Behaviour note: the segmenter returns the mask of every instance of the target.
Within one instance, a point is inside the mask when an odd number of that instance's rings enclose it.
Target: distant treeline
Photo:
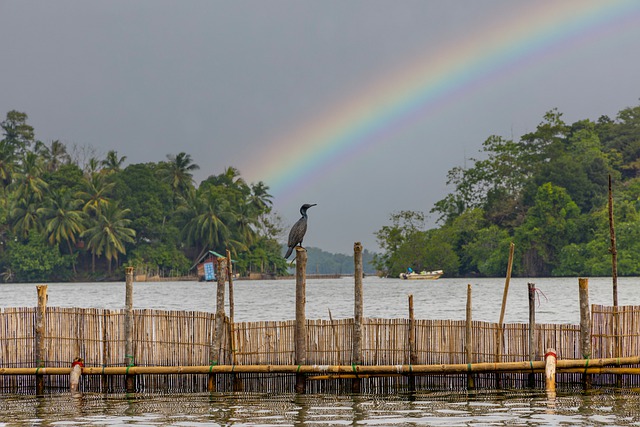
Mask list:
[[[353,255],[336,254],[330,253],[314,247],[306,247],[308,256],[307,269],[307,274],[329,274],[352,275],[354,272],[354,260]],[[374,254],[366,249],[362,252],[364,274],[371,275],[377,273],[373,264]]]
[[[608,209],[608,178],[612,178],[618,257],[618,271],[620,275],[640,275],[640,106],[622,109],[614,119],[604,115],[595,122],[587,119],[570,124],[564,122],[559,111],[554,109],[545,114],[537,129],[515,140],[493,135],[484,142],[477,158],[471,159],[470,167],[455,167],[448,172],[447,183],[453,190],[436,204],[430,213],[437,216],[439,228],[424,230],[425,213],[412,211],[399,211],[391,215],[390,224],[382,227],[376,234],[383,253],[376,256],[374,265],[394,277],[408,267],[418,270],[444,269],[447,276],[505,276],[510,243],[515,243],[514,276],[606,276],[612,274]]]

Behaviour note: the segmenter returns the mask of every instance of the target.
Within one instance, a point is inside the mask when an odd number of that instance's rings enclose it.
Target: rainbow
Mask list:
[[[249,181],[264,181],[270,188],[271,194],[285,202],[303,188],[335,168],[341,166],[380,144],[386,135],[394,134],[429,113],[440,110],[473,91],[497,81],[531,64],[538,64],[570,49],[575,49],[636,25],[640,17],[640,3],[636,0],[602,1],[567,0],[553,3],[534,1],[524,3],[515,16],[501,18],[498,26],[482,28],[464,39],[442,47],[436,55],[429,55],[403,65],[402,69],[381,79],[306,123],[284,137],[266,144],[267,150],[253,162],[240,168],[248,173]]]

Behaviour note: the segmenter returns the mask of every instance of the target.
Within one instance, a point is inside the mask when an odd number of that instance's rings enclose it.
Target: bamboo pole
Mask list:
[[[613,290],[613,304],[616,308],[618,305],[617,278],[617,254],[615,230],[614,221],[613,200],[612,189],[612,179],[610,174],[608,180],[608,209],[609,217],[610,235],[610,239],[611,245],[610,250],[612,258],[612,268]]]
[[[232,362],[233,365],[237,364],[237,349],[235,333],[234,312],[235,312],[234,305],[233,269],[233,265],[231,259],[230,251],[226,249],[227,272],[229,293],[229,332],[231,348]],[[243,391],[242,382],[235,374],[233,378],[234,391]]]
[[[543,361],[521,361],[517,362],[461,364],[407,365],[293,365],[226,365],[168,366],[134,366],[129,368],[130,374],[208,374],[212,372],[216,374],[248,373],[301,374],[381,375],[396,374],[400,375],[421,374],[465,374],[469,372],[478,373],[505,372],[545,372],[547,363]],[[640,364],[640,356],[633,357],[594,359],[589,360],[579,359],[570,359],[556,360],[556,370],[560,372],[572,372],[619,373],[640,374],[640,368],[624,368],[620,366]],[[39,368],[0,368],[0,375],[36,375],[36,371],[42,375],[69,375],[69,368],[47,367]],[[83,367],[82,375],[121,375],[126,374],[128,368],[123,366],[103,367]],[[547,353],[554,350],[550,348]]]
[[[580,330],[581,354],[584,359],[590,359],[592,351],[591,340],[591,318],[589,302],[588,278],[579,278],[579,290],[580,312]],[[591,376],[585,373],[583,376],[583,386],[585,390],[589,389],[591,385]]]
[[[535,329],[536,325],[535,314],[535,284],[531,283],[527,283],[528,291],[529,313],[528,348],[529,346],[529,360],[533,361],[535,359],[534,342]],[[531,372],[528,376],[528,384],[530,388],[535,388],[535,374]]]
[[[220,363],[224,323],[225,309],[224,311],[226,268],[226,258],[222,257],[217,257],[216,274],[217,283],[216,304],[215,324],[214,339],[210,348],[210,362],[211,366],[219,365]],[[211,392],[216,391],[214,375],[209,375],[207,390]]]
[[[306,316],[305,312],[306,300],[306,275],[307,253],[305,249],[301,247],[296,247],[296,309],[295,332],[295,361],[300,366],[306,364],[307,354],[307,345]],[[305,377],[302,372],[296,372],[296,380],[295,391],[301,394],[305,393],[306,386],[305,383]]]
[[[135,365],[133,346],[133,328],[134,324],[133,315],[133,267],[127,267],[125,271],[126,286],[125,287],[125,316],[124,323],[125,345],[125,356],[124,363],[128,368]],[[131,393],[135,392],[135,380],[134,376],[129,374],[127,370],[127,374],[125,378],[125,389],[127,393]]]
[[[545,389],[550,400],[555,399],[556,391],[556,371],[557,357],[554,348],[548,348],[546,352],[544,357],[545,361]]]
[[[362,253],[363,247],[359,241],[354,244],[354,319],[353,342],[353,347],[352,360],[354,365],[361,365],[363,360],[362,353],[363,310],[363,268]],[[355,377],[352,383],[352,393],[359,393],[361,389],[361,380]]]
[[[614,317],[614,341],[616,356],[620,356],[621,352],[620,341],[618,303],[618,285],[617,280],[618,276],[617,267],[617,249],[615,232],[612,185],[612,179],[610,174],[608,177],[608,207],[611,245],[610,249],[612,260],[612,274],[613,296],[613,305],[614,309],[613,313]],[[621,378],[617,377],[617,386],[621,387]]]
[[[468,284],[467,289],[466,319],[465,336],[465,351],[466,355],[467,363],[473,363],[473,353],[472,330],[472,289],[471,284]],[[471,390],[475,388],[475,382],[474,377],[470,372],[467,376],[467,380],[468,388]]]
[[[45,321],[47,301],[47,285],[40,285],[36,287],[37,291],[37,305],[35,329],[35,363],[36,367],[35,371],[36,379],[36,395],[44,395],[44,376],[39,372],[40,368],[44,367],[44,360],[45,354],[44,343]],[[67,375],[69,371],[67,368]]]
[[[411,293],[408,297],[409,311],[409,334],[408,338],[409,350],[409,364],[412,365],[417,364],[417,359],[415,339],[415,328],[414,307],[414,303],[413,296]],[[415,389],[415,377],[412,375],[410,375],[408,381],[409,391],[414,393]]]
[[[502,345],[504,330],[504,325],[503,325],[506,308],[507,298],[512,270],[514,253],[515,246],[513,242],[510,245],[507,273],[504,288],[500,316],[497,328],[496,347],[496,362],[500,362],[502,351]],[[498,374],[496,377],[496,387],[501,389],[501,378]]]

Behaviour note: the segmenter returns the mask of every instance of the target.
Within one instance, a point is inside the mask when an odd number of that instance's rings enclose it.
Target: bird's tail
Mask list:
[[[286,259],[288,259],[291,254],[293,250],[293,247],[289,247],[284,257]]]

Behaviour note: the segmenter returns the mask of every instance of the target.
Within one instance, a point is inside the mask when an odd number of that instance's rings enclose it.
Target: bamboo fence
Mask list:
[[[529,362],[528,324],[506,324],[500,329],[497,323],[471,321],[471,361],[467,356],[465,348],[467,338],[466,321],[415,319],[415,358],[412,363],[409,343],[410,319],[363,318],[361,367],[405,366],[395,374],[357,374],[353,351],[354,319],[306,320],[307,342],[306,364],[318,366],[354,366],[353,370],[309,375],[307,392],[349,391],[353,377],[364,379],[362,392],[394,390],[407,388],[407,366],[410,373],[413,366],[483,364]],[[3,375],[3,370],[14,368],[64,368],[61,372],[66,372],[75,356],[83,357],[86,369],[98,375],[82,375],[81,391],[123,392],[124,375],[108,375],[106,369],[125,366],[124,310],[46,307],[43,358],[40,366],[35,359],[35,336],[36,308],[8,308],[0,311],[0,391],[7,393],[32,392],[34,385],[33,375]],[[215,313],[188,311],[134,310],[133,356],[135,367],[185,367],[183,374],[135,375],[136,391],[207,391],[207,372],[185,375],[189,367],[205,367],[211,364],[210,350],[215,333]],[[290,392],[296,384],[296,376],[283,368],[280,372],[261,373],[235,372],[234,368],[248,365],[295,366],[295,321],[242,322],[231,325],[226,319],[223,330],[220,365],[233,365],[230,375],[215,375],[216,391]],[[640,356],[640,306],[608,307],[594,304],[591,308],[591,325],[592,359]],[[579,326],[563,324],[537,324],[534,332],[535,360],[541,362],[546,348],[555,348],[561,369],[563,359],[582,359]],[[467,374],[447,375],[426,373],[414,376],[416,388],[467,388]],[[503,388],[526,387],[529,371],[520,369],[502,375]],[[51,392],[68,390],[68,375],[44,375],[45,389]],[[587,369],[577,368],[570,372],[558,374],[558,385],[579,385],[582,373]],[[619,375],[601,369],[594,379],[593,385],[614,385]],[[474,373],[476,387],[494,387],[492,373]],[[624,375],[624,386],[638,387],[640,375]],[[500,361],[495,361],[498,330],[502,331]],[[537,385],[544,379],[538,374]]]

